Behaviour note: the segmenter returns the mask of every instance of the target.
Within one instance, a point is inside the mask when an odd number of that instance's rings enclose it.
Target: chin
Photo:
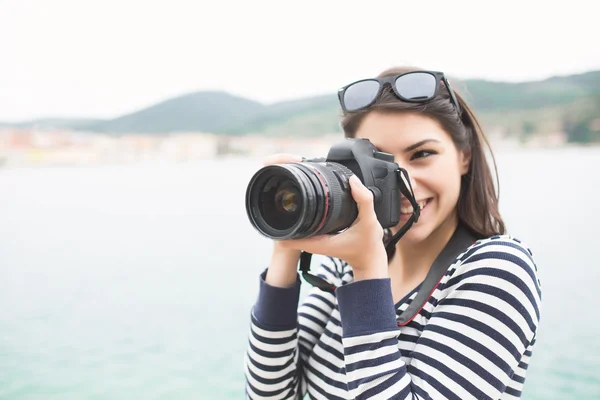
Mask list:
[[[410,228],[400,240],[399,243],[409,243],[415,245],[424,241],[430,236],[431,230],[427,223],[426,223],[420,221],[415,224],[413,224]],[[399,228],[404,225],[405,222],[402,222],[395,230],[396,233]]]
[[[436,213],[435,204],[429,203],[421,212],[418,222],[413,224],[400,240],[399,243],[409,243],[415,245],[424,241],[432,234]],[[401,214],[400,221],[397,226],[393,229],[393,233],[398,232],[399,229],[406,224],[410,217],[410,214]]]
[[[442,211],[432,207],[424,210],[418,222],[412,225],[405,235],[400,239],[399,243],[406,245],[416,245],[421,244],[427,240],[433,235],[437,237],[441,234],[443,238],[453,224],[454,226],[454,221],[458,221],[458,217],[450,211],[448,214]],[[392,231],[397,232],[406,222],[408,218],[401,218],[400,223]]]

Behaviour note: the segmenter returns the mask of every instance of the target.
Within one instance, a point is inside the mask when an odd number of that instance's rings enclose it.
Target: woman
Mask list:
[[[251,327],[245,365],[248,398],[292,399],[304,397],[334,399],[504,399],[520,397],[539,326],[541,293],[536,266],[530,252],[519,240],[506,234],[484,149],[485,137],[475,116],[462,97],[453,91],[442,73],[403,68],[387,70],[374,79],[358,81],[341,89],[339,95],[344,114],[342,124],[346,137],[368,138],[378,149],[394,155],[394,161],[407,170],[415,198],[421,209],[418,220],[395,245],[394,251],[386,252],[385,241],[406,223],[413,210],[409,202],[402,201],[400,224],[385,232],[375,216],[372,193],[354,176],[350,179],[352,194],[358,206],[358,217],[352,227],[337,235],[275,242],[269,266],[261,275],[259,296],[251,314]],[[443,269],[445,273],[422,308],[406,324],[397,319],[416,296],[435,260],[459,228],[470,233],[475,241]],[[314,287],[298,309],[300,284],[297,272],[300,250],[325,256],[318,275],[337,287],[332,294]],[[298,161],[282,154],[271,158],[268,163]]]

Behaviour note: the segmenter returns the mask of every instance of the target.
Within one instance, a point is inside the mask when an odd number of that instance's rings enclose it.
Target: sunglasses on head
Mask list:
[[[372,78],[360,80],[343,87],[338,91],[338,95],[341,106],[344,112],[352,112],[367,108],[373,104],[381,93],[385,84],[389,84],[397,97],[402,101],[414,103],[421,103],[426,102],[432,99],[437,95],[440,85],[440,81],[444,83],[450,95],[451,99],[460,116],[460,107],[456,97],[448,81],[442,72],[432,71],[413,71],[381,78]]]

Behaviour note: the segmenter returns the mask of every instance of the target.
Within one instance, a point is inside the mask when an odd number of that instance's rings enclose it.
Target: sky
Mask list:
[[[600,68],[596,4],[591,0],[547,1],[528,0],[482,1],[406,1],[306,0],[301,2],[260,0],[164,1],[144,0],[0,0],[0,121],[9,122],[51,117],[76,118],[114,118],[180,95],[200,90],[220,90],[266,103],[334,92],[340,87],[354,80],[372,76],[391,66],[412,65],[442,71],[457,79],[479,78],[515,82],[583,72]]]

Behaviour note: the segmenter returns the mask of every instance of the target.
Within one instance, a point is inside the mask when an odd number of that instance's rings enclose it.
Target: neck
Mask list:
[[[424,240],[418,243],[406,242],[405,244],[401,239],[396,246],[396,253],[390,267],[398,268],[402,270],[396,272],[407,278],[419,275],[425,276],[433,263],[437,257],[449,241],[458,225],[458,218],[455,212],[447,219]]]

